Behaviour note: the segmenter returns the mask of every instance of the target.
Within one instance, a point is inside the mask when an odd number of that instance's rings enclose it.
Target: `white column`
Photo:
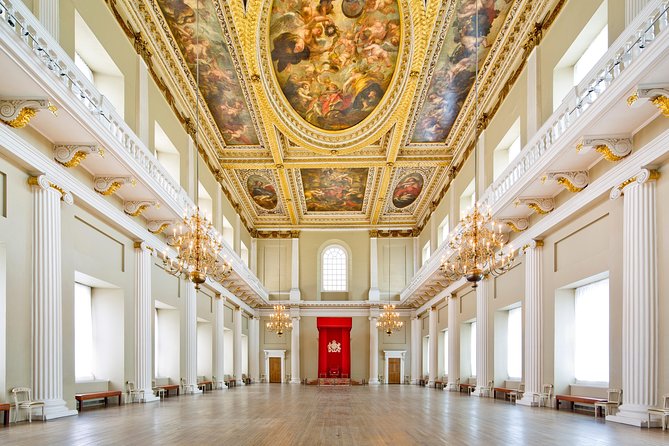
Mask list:
[[[159,401],[152,391],[153,368],[153,358],[152,327],[154,320],[154,309],[151,287],[151,253],[144,242],[135,242],[135,272],[134,277],[135,299],[135,366],[134,383],[137,390],[144,390],[144,402]]]
[[[251,240],[249,264],[252,273],[257,276],[258,275],[257,268],[257,238],[252,238]]]
[[[378,309],[370,309],[370,314],[369,318],[370,324],[370,372],[369,385],[379,385],[378,360],[379,353],[378,342],[378,329],[376,325],[378,320]]]
[[[429,357],[429,379],[428,386],[434,386],[435,381],[437,380],[438,370],[438,366],[437,362],[438,352],[437,319],[438,315],[436,307],[431,307],[429,311],[428,319],[429,327],[429,347],[428,351]]]
[[[70,192],[62,193],[56,189],[45,175],[28,179],[34,190],[33,211],[33,231],[32,244],[33,274],[32,293],[33,383],[34,399],[45,401],[45,419],[50,419],[77,414],[77,410],[69,410],[63,398],[63,357],[62,324],[62,281],[61,264],[62,260],[61,237],[61,198],[68,204],[72,204],[73,200]]]
[[[149,88],[149,75],[148,68],[145,61],[141,55],[137,55],[138,70],[137,85],[136,117],[137,121],[137,134],[142,142],[148,147],[150,147],[149,142]]]
[[[528,142],[535,134],[543,121],[542,120],[540,82],[540,68],[539,59],[540,46],[535,46],[528,57],[526,65],[527,81],[527,102],[526,129],[525,138],[520,138]]]
[[[192,393],[197,393],[201,392],[197,386],[197,297],[197,293],[193,282],[185,280],[186,292],[186,300],[185,304],[186,308],[186,370],[185,383],[188,388],[183,390]]]
[[[299,232],[295,230],[292,234],[291,255],[291,286],[290,293],[289,297],[291,301],[299,302],[301,299],[301,295],[299,287]]]
[[[291,377],[290,384],[300,384],[301,380],[300,375],[300,323],[299,308],[291,309],[291,319],[292,323],[291,338]]]
[[[240,308],[235,308],[234,313],[234,338],[233,342],[234,346],[233,357],[233,374],[238,384],[242,384],[241,376],[242,374],[242,313]]]
[[[259,326],[260,322],[258,317],[253,317],[249,319],[249,375],[253,382],[257,384],[260,380],[259,369]]]
[[[659,388],[659,303],[657,253],[656,184],[657,173],[644,169],[636,176],[636,180],[623,189],[624,198],[623,209],[623,282],[622,375],[623,402],[617,415],[607,416],[607,420],[638,426],[647,426],[648,422],[647,409],[656,405]]]
[[[487,386],[488,382],[492,377],[490,368],[492,350],[489,341],[489,328],[490,324],[489,311],[489,304],[490,294],[492,286],[491,279],[487,278],[478,283],[476,290],[477,305],[476,318],[476,341],[477,339],[476,351],[477,389]],[[478,396],[482,396],[481,391]]]
[[[543,311],[542,290],[543,282],[542,278],[543,274],[542,270],[543,240],[533,240],[525,251],[525,276],[524,323],[524,381],[526,390],[522,399],[517,403],[529,406],[533,406],[537,404],[534,396],[542,391],[543,364],[543,330],[542,321]]]
[[[59,41],[59,8],[60,0],[36,0],[34,4],[35,10],[35,14],[39,20],[46,29],[53,37],[57,41]]]
[[[380,291],[378,285],[378,248],[377,243],[378,239],[376,236],[378,231],[370,231],[370,287],[368,295],[368,300],[373,301],[380,301]]]
[[[214,332],[213,340],[214,348],[213,376],[215,376],[217,381],[222,381],[224,377],[225,364],[224,360],[225,356],[224,336],[225,298],[219,295],[218,295],[214,302],[214,311],[215,315]]]
[[[456,381],[460,379],[460,330],[458,318],[459,308],[459,298],[452,294],[448,303],[448,340],[449,344],[448,349],[448,381],[449,387],[455,385]]]
[[[418,384],[420,379],[421,349],[421,331],[420,320],[414,312],[411,317],[411,384]]]
[[[628,26],[641,11],[649,2],[649,0],[625,0],[625,25]]]

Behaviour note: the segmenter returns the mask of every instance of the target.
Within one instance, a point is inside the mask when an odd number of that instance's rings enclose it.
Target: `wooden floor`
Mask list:
[[[0,445],[107,445],[194,445],[215,444],[238,445],[514,445],[639,445],[648,446],[669,444],[669,430],[665,433],[660,429],[642,429],[602,421],[591,416],[546,408],[528,408],[501,401],[415,386],[337,387],[323,387],[296,385],[257,384],[251,386],[169,398],[158,403],[138,404],[86,410],[81,415],[46,422],[20,423],[0,429]]]

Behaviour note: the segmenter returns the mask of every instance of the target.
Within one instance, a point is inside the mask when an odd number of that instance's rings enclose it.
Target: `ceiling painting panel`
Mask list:
[[[294,110],[309,123],[323,130],[340,130],[349,128],[359,123],[375,109],[389,87],[395,68],[401,41],[400,17],[396,0],[367,1],[363,0],[314,0],[298,2],[291,0],[274,0],[271,11],[269,35],[272,64],[281,90]]]
[[[449,133],[474,82],[475,74],[476,52],[478,48],[479,64],[483,62],[500,30],[514,0],[459,0],[459,4],[448,28],[448,33],[438,58],[437,65],[428,90],[424,105],[419,113],[415,130],[411,142],[419,143],[444,141]]]
[[[332,212],[336,213],[343,212],[362,212],[365,198],[369,175],[369,168],[349,168],[345,169],[337,168],[307,168],[300,171],[302,190],[307,212]]]
[[[245,190],[252,205],[256,215],[283,214],[284,210],[280,198],[280,191],[273,170],[269,169],[235,169],[240,189]]]
[[[200,90],[227,145],[258,145],[258,140],[250,113],[244,100],[244,96],[228,49],[225,43],[222,30],[212,0],[158,0],[159,5],[174,37],[194,77],[196,77],[196,60],[199,56]],[[196,9],[199,9],[199,32],[196,20]]]
[[[388,190],[392,191],[389,198],[386,203],[385,210],[386,216],[403,214],[408,215],[412,215],[422,200],[423,196],[426,192],[435,172],[436,167],[403,167],[396,168]]]

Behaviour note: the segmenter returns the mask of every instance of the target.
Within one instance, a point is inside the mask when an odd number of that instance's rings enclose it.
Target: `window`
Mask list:
[[[444,330],[444,374],[448,374],[448,345],[448,330]]]
[[[332,245],[323,251],[322,258],[322,281],[323,291],[327,291],[340,292],[347,291],[347,254],[343,247],[336,245]]]
[[[509,129],[498,145],[493,154],[493,180],[497,180],[507,167],[519,154],[521,150],[520,129],[520,120],[519,117]]]
[[[423,246],[422,251],[422,261],[421,265],[424,265],[429,259],[431,254],[430,251],[430,241],[427,241],[425,245]]]
[[[167,172],[176,182],[180,184],[180,154],[170,139],[157,122],[154,124],[154,140],[155,154],[160,164],[164,167]]]
[[[573,67],[573,84],[578,85],[585,77],[590,70],[594,67],[601,57],[605,54],[608,49],[608,25],[605,25],[593,40]]]
[[[248,267],[249,265],[249,252],[247,247],[243,241],[241,241],[240,250],[240,256],[244,264]]]
[[[232,226],[224,215],[222,218],[222,232],[223,240],[227,243],[230,248],[232,248],[234,243],[234,230]]]
[[[477,341],[476,336],[476,322],[472,322],[470,325],[470,354],[471,372],[471,376],[476,376],[477,371],[476,366],[477,368],[476,357],[476,345]]]
[[[75,310],[75,378],[80,381],[94,379],[93,372],[93,334],[92,311],[92,288],[75,282],[74,298]]]
[[[198,205],[203,215],[211,222],[213,213],[213,201],[211,197],[205,188],[202,184],[198,182]]]
[[[510,379],[520,379],[522,376],[522,311],[521,307],[519,307],[508,310],[507,331],[507,374]]]
[[[464,218],[470,210],[474,207],[475,201],[475,183],[473,178],[472,180],[468,185],[463,192],[460,197],[460,219]]]
[[[423,338],[422,362],[423,368],[423,375],[429,375],[429,356],[430,342],[429,335]]]
[[[575,341],[574,346],[574,372],[576,381],[603,382],[608,383],[609,379],[609,281],[605,279],[575,289],[574,316]]]
[[[75,52],[75,59],[74,57],[75,64],[82,72],[87,79],[93,83],[94,83],[94,78],[92,70],[90,68],[77,52]]]
[[[442,243],[448,239],[449,234],[450,230],[449,225],[449,215],[446,215],[442,221],[438,228],[438,246],[441,246]]]

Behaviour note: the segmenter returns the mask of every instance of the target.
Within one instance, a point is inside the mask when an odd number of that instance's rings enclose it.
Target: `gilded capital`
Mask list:
[[[643,184],[650,181],[654,181],[660,178],[660,173],[656,170],[645,168],[640,170],[640,172],[624,181],[620,184],[612,189],[610,193],[610,199],[614,200],[619,198],[624,195],[624,191],[628,186],[637,185]]]

